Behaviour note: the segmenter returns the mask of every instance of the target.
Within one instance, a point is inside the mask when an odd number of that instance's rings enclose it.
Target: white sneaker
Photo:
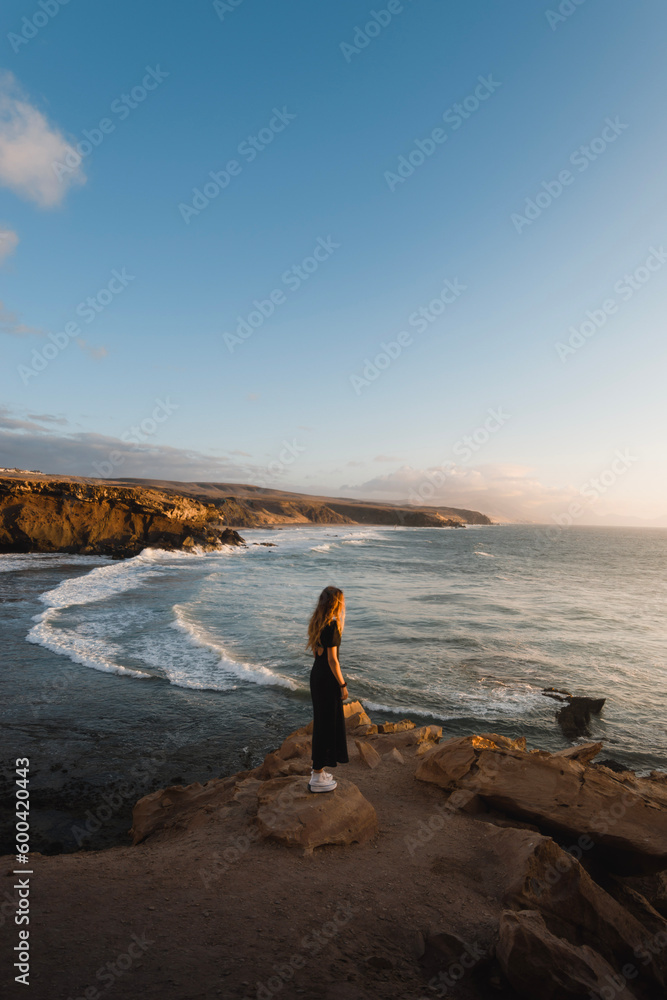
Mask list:
[[[333,791],[337,786],[337,782],[329,772],[324,771],[317,773],[311,770],[311,777],[308,786],[309,791],[314,792],[326,792]]]

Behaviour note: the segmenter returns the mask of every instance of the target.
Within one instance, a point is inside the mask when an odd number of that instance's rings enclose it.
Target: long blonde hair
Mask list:
[[[306,649],[311,649],[314,653],[320,644],[319,640],[322,629],[336,618],[341,635],[344,629],[345,613],[345,601],[343,591],[333,586],[327,586],[322,590],[315,609],[310,619],[307,632],[308,638]]]

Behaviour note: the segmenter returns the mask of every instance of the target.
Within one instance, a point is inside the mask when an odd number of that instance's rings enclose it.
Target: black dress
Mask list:
[[[341,636],[337,623],[333,622],[321,629],[319,645],[324,648],[321,656],[316,656],[310,674],[310,687],[313,706],[313,720],[312,751],[313,769],[318,770],[324,767],[335,767],[339,763],[349,762],[341,688],[328,663],[327,648],[340,646]]]

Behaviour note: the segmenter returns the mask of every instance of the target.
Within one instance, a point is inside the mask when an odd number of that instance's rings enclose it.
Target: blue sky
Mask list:
[[[477,507],[503,518],[589,522],[665,521],[664,374],[666,349],[662,334],[667,238],[664,184],[664,5],[657,0],[562,3],[409,0],[376,5],[340,0],[336,5],[210,2],[143,4],[5,0],[0,27],[0,286],[3,359],[1,464],[74,474],[254,482],[288,489]]]

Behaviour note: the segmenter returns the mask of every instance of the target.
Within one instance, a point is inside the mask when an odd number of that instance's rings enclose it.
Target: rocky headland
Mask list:
[[[105,979],[121,996],[175,1000],[220,997],[297,1000],[415,1000],[443,996],[468,1000],[568,1000],[578,998],[657,1000],[667,993],[667,773],[655,772],[644,778],[595,763],[602,744],[581,742],[555,753],[527,748],[525,740],[487,733],[451,738],[438,726],[416,726],[410,721],[375,724],[357,701],[345,707],[351,763],[337,768],[338,789],[328,794],[309,794],[311,724],[295,730],[255,768],[200,784],[170,787],[145,796],[133,807],[132,846],[49,857],[30,855],[40,901],[31,920],[31,938],[38,942],[31,986],[33,997],[103,997]],[[5,858],[5,870],[11,874],[14,858]]]
[[[120,558],[135,555],[148,546],[164,548],[213,548],[228,544],[243,544],[236,528],[302,524],[371,524],[444,527],[463,527],[467,524],[491,524],[490,518],[478,512],[451,508],[407,507],[335,498],[317,497],[236,484],[167,482],[147,480],[104,480],[20,472],[0,474],[0,552],[61,552],[109,555]]]

